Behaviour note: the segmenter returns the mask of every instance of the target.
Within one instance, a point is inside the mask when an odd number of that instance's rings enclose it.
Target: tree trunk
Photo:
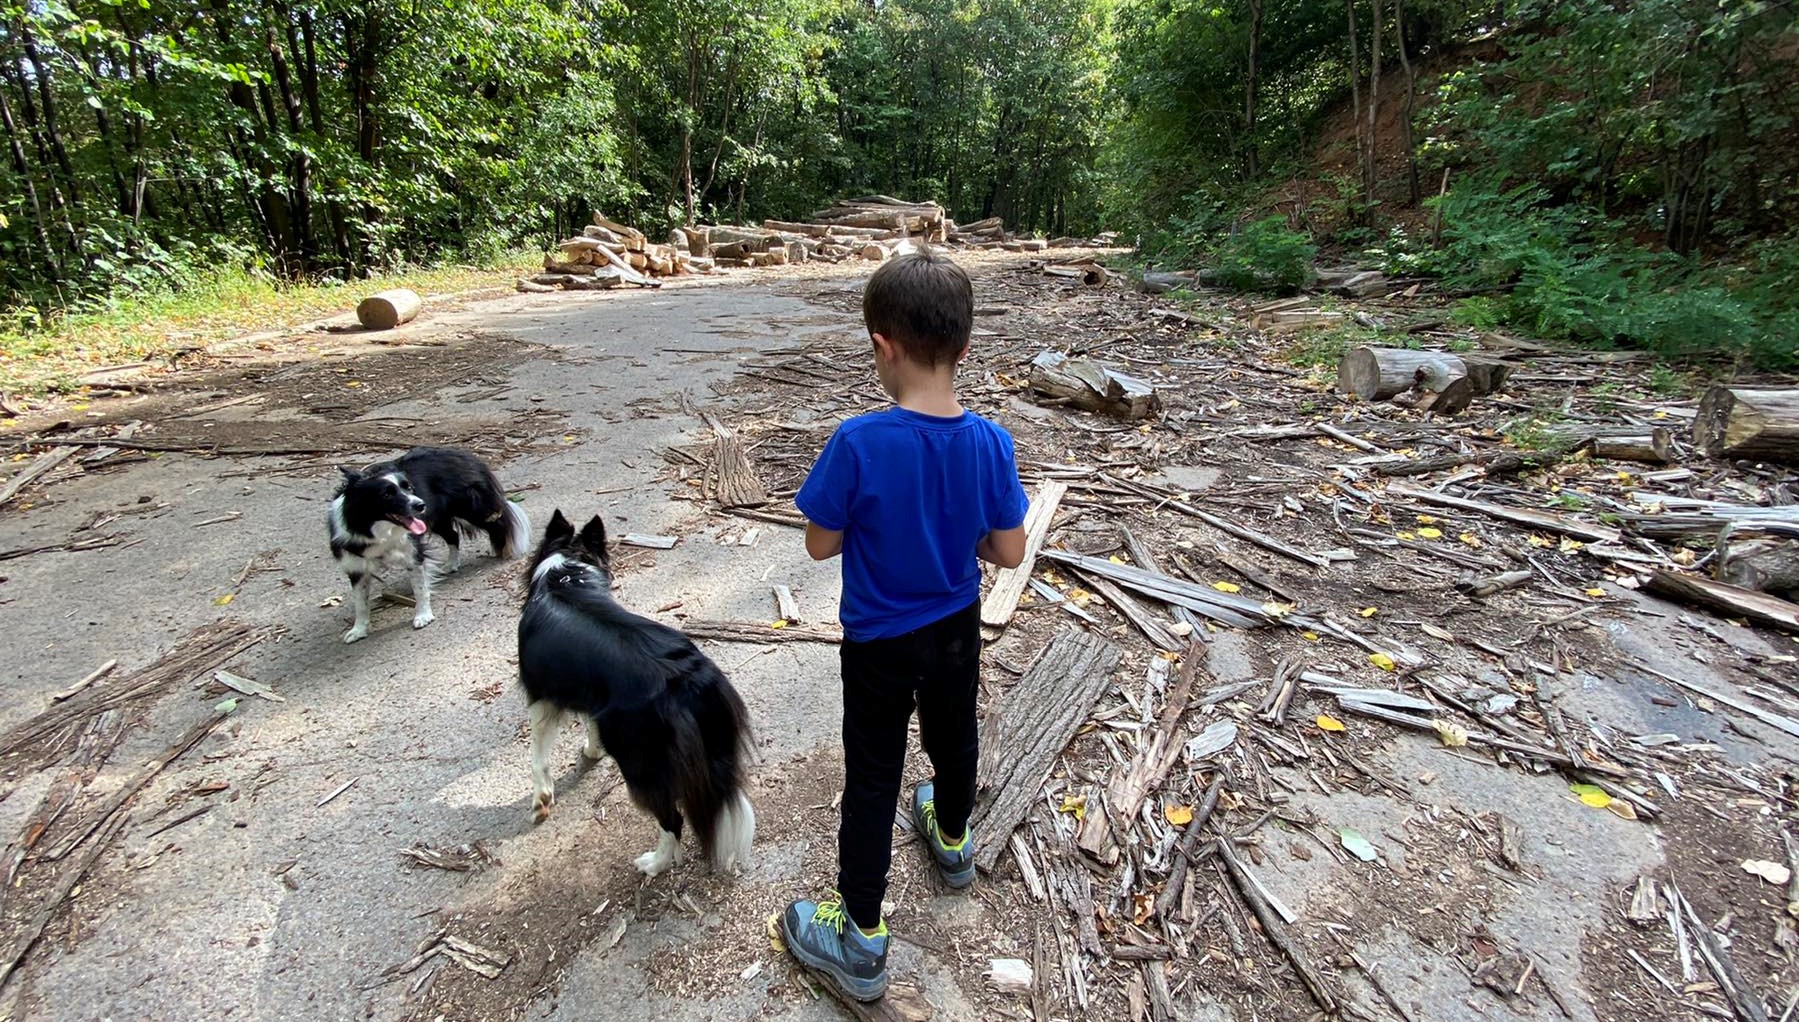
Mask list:
[[[1368,220],[1371,225],[1375,218],[1376,191],[1378,175],[1378,116],[1379,84],[1381,67],[1382,11],[1381,0],[1372,0],[1372,12],[1367,123],[1365,142],[1367,157],[1364,165],[1365,181],[1364,188]]]
[[[1364,127],[1361,115],[1362,103],[1359,68],[1360,60],[1357,38],[1358,33],[1355,0],[1346,0],[1348,31],[1347,39],[1349,50],[1348,75],[1352,88],[1352,124],[1354,124],[1357,168],[1365,190],[1369,175],[1367,168],[1367,155],[1364,137]]]
[[[1702,398],[1694,425],[1694,439],[1709,457],[1754,460],[1791,464],[1799,463],[1799,388],[1755,389],[1712,386]]]
[[[1421,189],[1414,132],[1416,84],[1413,69],[1410,63],[1404,28],[1405,11],[1404,0],[1394,0],[1396,44],[1402,64],[1406,91],[1403,116],[1404,141],[1407,156],[1409,201],[1414,208],[1421,203]]]
[[[1248,49],[1248,66],[1246,79],[1245,126],[1247,145],[1247,169],[1249,179],[1254,180],[1259,174],[1259,149],[1257,135],[1259,56],[1264,4],[1262,0],[1249,0],[1250,18]]]
[[[51,282],[61,278],[61,267],[54,247],[51,242],[46,219],[12,112],[4,91],[0,89],[0,125],[4,126],[15,168],[25,190],[27,201],[32,211],[35,235],[41,247]]]
[[[77,205],[80,201],[79,183],[59,131],[51,72],[43,62],[35,42],[27,29],[23,34],[23,48],[33,72],[33,78],[39,93],[41,111],[47,137],[57,164],[64,176],[69,202]]]
[[[273,68],[275,81],[286,116],[292,150],[291,166],[294,234],[298,245],[302,269],[310,269],[316,261],[316,249],[311,230],[310,218],[311,160],[300,137],[304,131],[300,98],[294,89],[288,63],[270,28],[265,31],[265,43]],[[283,13],[283,19],[288,21],[291,29],[291,21]]]

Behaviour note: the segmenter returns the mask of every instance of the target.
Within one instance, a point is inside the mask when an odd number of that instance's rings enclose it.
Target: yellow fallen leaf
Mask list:
[[[1321,714],[1316,717],[1316,724],[1322,730],[1329,732],[1343,732],[1347,729],[1342,722],[1328,715]]]
[[[1415,540],[1417,536],[1413,533],[1408,531],[1401,531],[1396,534],[1399,539],[1408,541]]]
[[[90,405],[86,403],[79,403],[70,405],[70,409],[74,411],[85,411],[89,409]]]
[[[1546,537],[1536,534],[1532,534],[1527,537],[1527,541],[1531,546],[1541,548],[1547,548],[1554,545],[1552,541]]]
[[[1421,525],[1429,525],[1434,524],[1438,521],[1434,516],[1427,514],[1419,514],[1415,516],[1416,522]]]
[[[1226,593],[1239,593],[1241,589],[1240,585],[1224,581],[1216,581],[1211,585],[1215,590]]]
[[[1425,539],[1434,540],[1442,538],[1443,534],[1440,530],[1433,527],[1418,528],[1418,535]]]
[[[213,605],[221,607],[229,605],[235,598],[235,593],[227,593],[216,598],[212,601]]]
[[[1607,804],[1606,809],[1622,819],[1633,820],[1639,819],[1635,808],[1630,802],[1619,799],[1615,799]]]
[[[1296,604],[1271,601],[1265,603],[1260,607],[1263,612],[1274,618],[1282,618],[1296,609]]]
[[[1303,638],[1309,641],[1316,642],[1321,641],[1319,636],[1316,632],[1310,631],[1301,632]]]
[[[1695,564],[1696,560],[1696,554],[1692,549],[1683,547],[1670,556],[1670,559],[1683,566],[1691,566]]]
[[[1585,590],[1586,595],[1593,597],[1603,597],[1607,595],[1603,588],[1593,587]]]
[[[1397,669],[1397,664],[1393,657],[1386,653],[1382,652],[1377,652],[1369,655],[1369,661],[1374,665],[1386,671],[1393,671]]]
[[[1615,800],[1603,789],[1593,784],[1575,784],[1569,786],[1569,790],[1578,797],[1583,804],[1595,808],[1606,808]]]
[[[1068,598],[1076,604],[1076,606],[1085,608],[1092,598],[1092,594],[1080,588],[1071,588],[1066,594]]]
[[[1443,745],[1447,747],[1462,747],[1467,745],[1469,740],[1468,731],[1464,727],[1449,721],[1440,719],[1433,721],[1433,725],[1441,740]]]
[[[1482,546],[1482,542],[1477,536],[1470,532],[1463,532],[1457,538],[1464,544],[1474,548],[1478,548]]]
[[[1180,805],[1178,806],[1168,806],[1164,808],[1164,818],[1171,824],[1177,826],[1184,826],[1190,823],[1194,816],[1194,808],[1189,805]]]
[[[1560,540],[1559,549],[1561,553],[1573,553],[1584,549],[1585,544],[1579,541],[1567,538]]]
[[[1370,618],[1374,616],[1378,613],[1378,607],[1370,606],[1358,610],[1359,615],[1365,618]]]
[[[769,627],[772,629],[782,629],[786,627],[788,623],[785,619],[778,619],[771,622]]]
[[[1123,565],[1127,563],[1124,559],[1116,555],[1113,555],[1108,558],[1109,562],[1114,564]]]
[[[1086,807],[1086,795],[1079,796],[1065,796],[1060,807],[1060,812],[1072,814],[1079,821],[1083,821]]]
[[[1668,412],[1663,409],[1658,409],[1652,413],[1652,418],[1661,419],[1668,417]]]
[[[347,388],[359,388],[364,386],[363,381],[352,380],[344,382]]]

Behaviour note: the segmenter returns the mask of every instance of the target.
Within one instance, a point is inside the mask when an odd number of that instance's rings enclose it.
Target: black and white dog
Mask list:
[[[657,847],[634,860],[638,869],[652,877],[680,861],[683,809],[713,867],[727,872],[745,861],[754,835],[755,813],[743,791],[742,762],[748,752],[749,732],[746,706],[721,670],[679,630],[629,612],[612,598],[604,524],[596,515],[578,532],[557,510],[533,559],[530,585],[519,628],[519,669],[530,712],[531,758],[537,820],[547,819],[554,799],[550,760],[565,712],[586,716],[587,736],[582,755],[595,761],[608,752],[616,761],[634,803],[657,817],[663,831]]]
[[[486,534],[497,557],[513,558],[525,551],[531,527],[524,510],[508,500],[493,472],[475,456],[460,449],[421,447],[362,471],[342,467],[343,479],[326,516],[332,555],[350,580],[355,620],[342,641],[353,644],[369,633],[370,592],[374,575],[384,568],[409,574],[415,606],[413,628],[423,628],[434,620],[429,597],[435,565],[426,555],[426,537],[434,533],[447,543],[449,555],[442,569],[454,572],[460,565],[460,540],[466,535]]]

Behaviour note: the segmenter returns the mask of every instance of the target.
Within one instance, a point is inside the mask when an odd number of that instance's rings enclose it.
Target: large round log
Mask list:
[[[1345,355],[1339,365],[1338,390],[1369,401],[1386,400],[1413,388],[1420,380],[1419,371],[1424,370],[1427,376],[1446,380],[1468,376],[1466,364],[1452,354],[1408,349],[1359,347]]]
[[[1595,457],[1618,460],[1627,460],[1666,465],[1672,458],[1671,435],[1666,428],[1655,426],[1601,425],[1556,428],[1550,432],[1552,436],[1569,450],[1590,448]]]
[[[1694,440],[1709,457],[1799,463],[1799,388],[1757,389],[1712,386],[1700,402],[1694,425]]]
[[[359,321],[364,328],[375,330],[388,330],[410,321],[418,314],[422,307],[422,299],[416,292],[406,289],[396,289],[378,293],[362,300],[355,310]]]

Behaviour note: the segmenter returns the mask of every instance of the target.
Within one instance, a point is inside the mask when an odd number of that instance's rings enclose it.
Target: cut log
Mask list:
[[[1730,615],[1799,633],[1799,605],[1768,594],[1711,579],[1664,570],[1656,570],[1645,586],[1649,590],[1671,598],[1711,608]]]
[[[545,273],[560,275],[592,275],[597,267],[587,263],[575,263],[559,261],[546,257],[543,268]]]
[[[709,469],[713,494],[722,507],[754,507],[767,504],[769,499],[766,489],[756,476],[748,456],[734,432],[724,425],[714,416],[708,414],[704,417],[716,436]]]
[[[955,230],[966,233],[998,232],[1003,231],[1004,223],[1002,217],[994,216],[964,224],[957,224]]]
[[[359,321],[364,328],[374,330],[388,330],[410,321],[417,316],[422,307],[422,299],[416,292],[406,289],[395,289],[377,293],[362,300],[357,306],[356,313]]]
[[[647,277],[640,273],[623,258],[603,247],[597,250],[619,273],[623,281],[641,286],[655,288],[661,286],[659,282]]]
[[[1078,727],[1087,720],[1094,701],[1110,686],[1112,674],[1122,656],[1120,649],[1104,638],[1073,629],[1062,629],[984,723],[977,788],[981,797],[969,825],[983,837],[976,855],[977,866],[989,872],[1006,846],[1012,832],[1039,797],[1040,789]]]
[[[592,216],[594,226],[609,230],[621,240],[635,238],[641,242],[646,238],[642,231],[613,221],[597,211]]]
[[[1145,381],[1082,359],[1071,359],[1057,352],[1045,350],[1031,362],[1030,385],[1034,392],[1076,407],[1133,420],[1149,417],[1160,410],[1161,402],[1156,390]]]
[[[1799,542],[1788,540],[1757,539],[1731,543],[1727,541],[1721,545],[1716,564],[1716,576],[1719,581],[1760,592],[1799,596]]]
[[[1665,464],[1672,460],[1671,434],[1664,427],[1621,425],[1559,428],[1550,432],[1557,445],[1569,451],[1588,449],[1598,458]]]
[[[1495,360],[1464,355],[1459,357],[1465,367],[1467,377],[1473,385],[1476,396],[1483,396],[1498,392],[1508,380],[1514,367],[1511,363]]]
[[[1467,365],[1453,354],[1402,349],[1369,347],[1353,348],[1339,363],[1338,391],[1370,401],[1386,400],[1405,392],[1429,379],[1441,386],[1456,378],[1467,377]]]
[[[547,293],[557,291],[558,287],[538,283],[528,278],[521,278],[515,282],[515,289],[522,293]]]
[[[1195,274],[1186,271],[1178,272],[1148,271],[1143,273],[1139,290],[1149,294],[1160,294],[1179,289],[1190,289],[1196,286]]]
[[[1765,461],[1789,464],[1799,463],[1799,388],[1755,389],[1714,386],[1702,397],[1694,424],[1694,438],[1699,447],[1710,457]]]

